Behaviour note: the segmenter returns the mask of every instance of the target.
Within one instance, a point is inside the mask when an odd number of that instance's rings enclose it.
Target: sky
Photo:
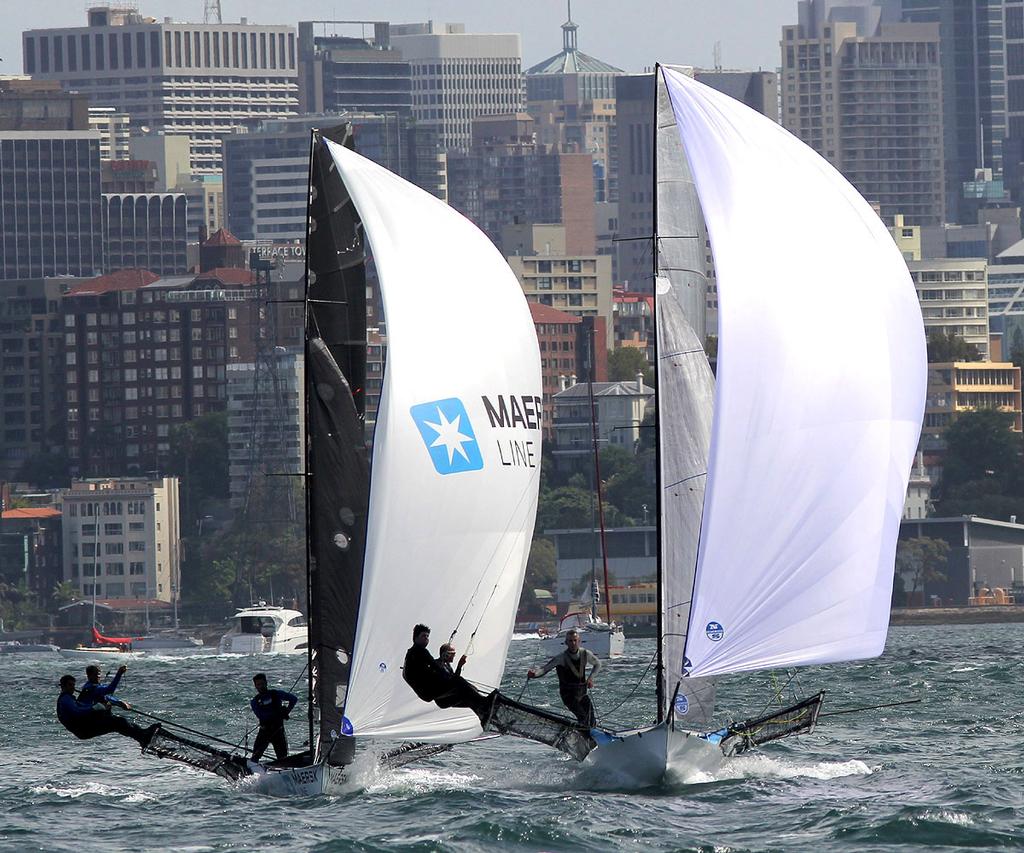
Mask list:
[[[578,49],[626,71],[641,71],[657,62],[713,67],[714,43],[721,42],[722,67],[745,70],[775,70],[779,64],[779,41],[782,25],[796,22],[797,0],[572,0],[572,17],[579,26]],[[236,21],[244,15],[253,23],[294,24],[301,20],[366,20],[462,22],[470,32],[515,32],[521,34],[524,69],[561,51],[561,25],[566,19],[566,0],[286,0],[221,0],[223,21]],[[103,4],[104,0],[51,0],[36,2],[0,0],[5,25],[0,30],[0,74],[22,74],[21,32],[31,28],[85,26],[85,7]],[[140,13],[159,19],[203,22],[204,0],[136,0]]]

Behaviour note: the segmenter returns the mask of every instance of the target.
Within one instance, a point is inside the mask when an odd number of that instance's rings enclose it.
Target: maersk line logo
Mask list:
[[[437,472],[442,475],[452,474],[482,469],[484,461],[464,404],[457,398],[448,398],[412,406],[410,411],[428,451]]]

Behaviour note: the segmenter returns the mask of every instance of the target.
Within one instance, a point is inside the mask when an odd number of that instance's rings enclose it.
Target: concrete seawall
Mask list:
[[[976,624],[1018,622],[1024,622],[1024,606],[994,606],[956,607],[901,608],[892,608],[890,625],[965,624]]]

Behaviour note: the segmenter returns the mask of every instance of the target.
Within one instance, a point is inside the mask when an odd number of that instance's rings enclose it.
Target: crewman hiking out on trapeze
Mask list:
[[[461,707],[472,709],[480,719],[482,726],[486,726],[497,690],[485,696],[462,677],[461,672],[466,662],[465,654],[460,660],[457,669],[453,670],[450,665],[456,651],[449,643],[442,646],[440,658],[436,659],[426,650],[429,643],[430,629],[426,625],[418,624],[413,628],[413,644],[406,653],[403,669],[403,678],[423,702],[435,702],[440,708]]]
[[[75,679],[73,675],[67,674],[60,679],[60,693],[55,707],[58,719],[64,727],[78,738],[84,740],[112,733],[116,733],[135,739],[143,748],[148,744],[158,727],[157,723],[145,728],[136,725],[122,716],[113,714],[111,710],[112,705],[128,709],[128,705],[112,696],[109,691],[95,703],[89,701],[83,702],[75,697]],[[83,687],[83,694],[89,695]]]
[[[527,673],[528,679],[541,677],[555,667],[559,682],[559,693],[565,707],[574,714],[581,725],[592,729],[596,724],[596,716],[588,690],[593,687],[593,679],[600,670],[602,665],[597,657],[590,651],[580,648],[580,637],[578,631],[570,628],[565,639],[566,650],[551,658],[540,670],[530,669]],[[589,664],[593,667],[588,675],[586,669]]]

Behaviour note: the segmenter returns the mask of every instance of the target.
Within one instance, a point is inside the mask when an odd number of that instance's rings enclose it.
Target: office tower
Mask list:
[[[130,158],[129,146],[130,126],[130,118],[127,114],[112,107],[102,106],[89,106],[88,126],[100,132],[100,152],[101,160],[126,160]]]
[[[299,111],[303,114],[354,112],[387,114],[393,113],[409,117],[412,113],[412,74],[410,64],[390,42],[390,24],[379,21],[303,21],[298,24],[299,81]],[[341,34],[343,30],[373,26],[372,38]]]
[[[133,133],[144,128],[189,136],[191,145],[190,157],[193,174],[217,173],[221,166],[221,137],[250,120],[292,115],[297,109],[297,65],[295,31],[291,26],[250,24],[244,17],[240,23],[195,24],[148,18],[131,9],[98,6],[88,9],[85,27],[36,29],[23,32],[24,72],[36,78],[59,81],[66,87],[86,94],[92,104],[111,107],[130,116]]]
[[[472,120],[479,116],[516,113],[524,108],[520,38],[519,34],[496,34],[466,33],[463,24],[437,24],[430,22],[423,24],[391,25],[391,43],[412,66],[413,92],[413,114],[419,124],[436,129],[439,146],[445,149],[468,150],[472,139]]]
[[[866,1],[841,5],[824,0],[804,0],[800,4],[800,24],[782,28],[782,119],[783,125],[835,165],[868,200],[877,204],[883,219],[890,223],[898,212],[911,224],[939,224],[945,219],[939,26],[934,23],[892,23],[890,4],[874,5]]]
[[[903,21],[936,23],[939,29],[942,84],[942,104],[947,216],[949,221],[967,224],[976,221],[976,205],[965,204],[964,183],[976,183],[975,170],[991,169],[996,181],[1003,178],[1003,148],[1008,129],[1008,94],[1014,104],[1016,138],[1024,141],[1024,101],[1016,97],[1017,87],[1008,92],[1008,77],[1011,63],[1019,86],[1024,86],[1024,43],[1004,41],[1004,10],[1008,17],[1010,3],[999,0],[902,0]]]

